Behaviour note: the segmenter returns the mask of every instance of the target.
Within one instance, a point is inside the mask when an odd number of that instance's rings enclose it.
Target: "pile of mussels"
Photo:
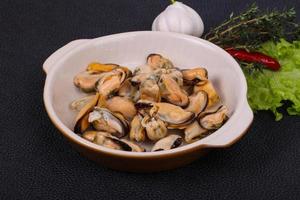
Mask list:
[[[74,84],[84,92],[93,94],[74,101],[70,105],[73,110],[77,110],[78,112],[75,122],[74,132],[81,135],[84,138],[96,144],[113,149],[128,151],[141,152],[147,151],[140,143],[148,141],[153,145],[151,151],[155,151],[166,150],[178,147],[183,143],[183,138],[178,134],[170,134],[170,129],[175,129],[182,130],[184,137],[185,143],[191,143],[204,137],[221,127],[228,118],[228,111],[226,107],[220,104],[220,98],[213,86],[211,81],[208,80],[208,73],[206,69],[201,67],[181,70],[175,67],[170,60],[158,54],[150,54],[147,58],[147,64],[137,67],[133,73],[128,68],[114,64],[91,63],[84,72],[77,74],[74,78]],[[129,133],[129,139],[123,138]]]

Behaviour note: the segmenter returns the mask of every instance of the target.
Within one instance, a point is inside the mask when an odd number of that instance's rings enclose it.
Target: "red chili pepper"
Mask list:
[[[257,52],[248,52],[245,50],[239,50],[231,48],[226,48],[228,49],[225,49],[228,53],[239,60],[247,62],[253,62],[260,63],[264,65],[268,68],[272,70],[276,71],[280,69],[280,65],[278,61],[271,57],[261,53]]]

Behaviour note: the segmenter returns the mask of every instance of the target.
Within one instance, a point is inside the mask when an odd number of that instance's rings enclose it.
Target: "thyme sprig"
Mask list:
[[[256,4],[252,4],[247,10],[235,16],[233,13],[230,15],[229,19],[225,21],[220,25],[210,30],[204,37],[205,39],[214,43],[224,48],[231,47],[238,49],[245,49],[251,51],[259,49],[262,44],[267,41],[272,40],[276,42],[281,38],[285,38],[289,40],[294,40],[300,38],[300,26],[295,22],[296,14],[295,10],[293,8],[286,10],[282,11],[274,10],[270,10],[265,12],[260,10]]]

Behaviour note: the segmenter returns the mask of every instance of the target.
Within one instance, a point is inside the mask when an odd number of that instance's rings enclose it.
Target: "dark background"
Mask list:
[[[42,70],[43,61],[54,51],[68,42],[79,38],[92,38],[115,33],[138,30],[149,30],[153,20],[168,4],[167,0],[96,0],[16,1],[0,0],[0,143],[0,199],[137,199],[300,199],[300,117],[285,116],[281,122],[275,122],[273,115],[268,112],[260,112],[255,115],[254,123],[244,138],[229,149],[211,151],[209,155],[183,168],[155,174],[137,174],[114,171],[95,164],[75,152],[51,123],[45,111],[42,98],[44,81],[46,77]],[[199,12],[203,19],[206,29],[219,23],[232,12],[238,12],[253,1],[225,0],[182,0]],[[263,8],[281,8],[294,6],[300,15],[300,1],[261,0],[256,2]]]

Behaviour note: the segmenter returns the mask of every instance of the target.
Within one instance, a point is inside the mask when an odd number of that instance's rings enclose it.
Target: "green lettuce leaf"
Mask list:
[[[287,108],[287,112],[291,115],[300,115],[300,41],[296,41],[292,43],[290,43],[283,39],[281,39],[279,43],[268,42],[262,45],[261,52],[262,52],[275,58],[279,61],[281,65],[281,69],[276,72],[264,69],[263,68],[263,73],[257,72],[251,74],[245,73],[248,85],[248,100],[251,107],[254,111],[265,110],[271,110],[275,115],[275,120],[280,120],[284,116],[277,109],[283,105],[282,101],[287,100],[292,102],[291,106]]]

